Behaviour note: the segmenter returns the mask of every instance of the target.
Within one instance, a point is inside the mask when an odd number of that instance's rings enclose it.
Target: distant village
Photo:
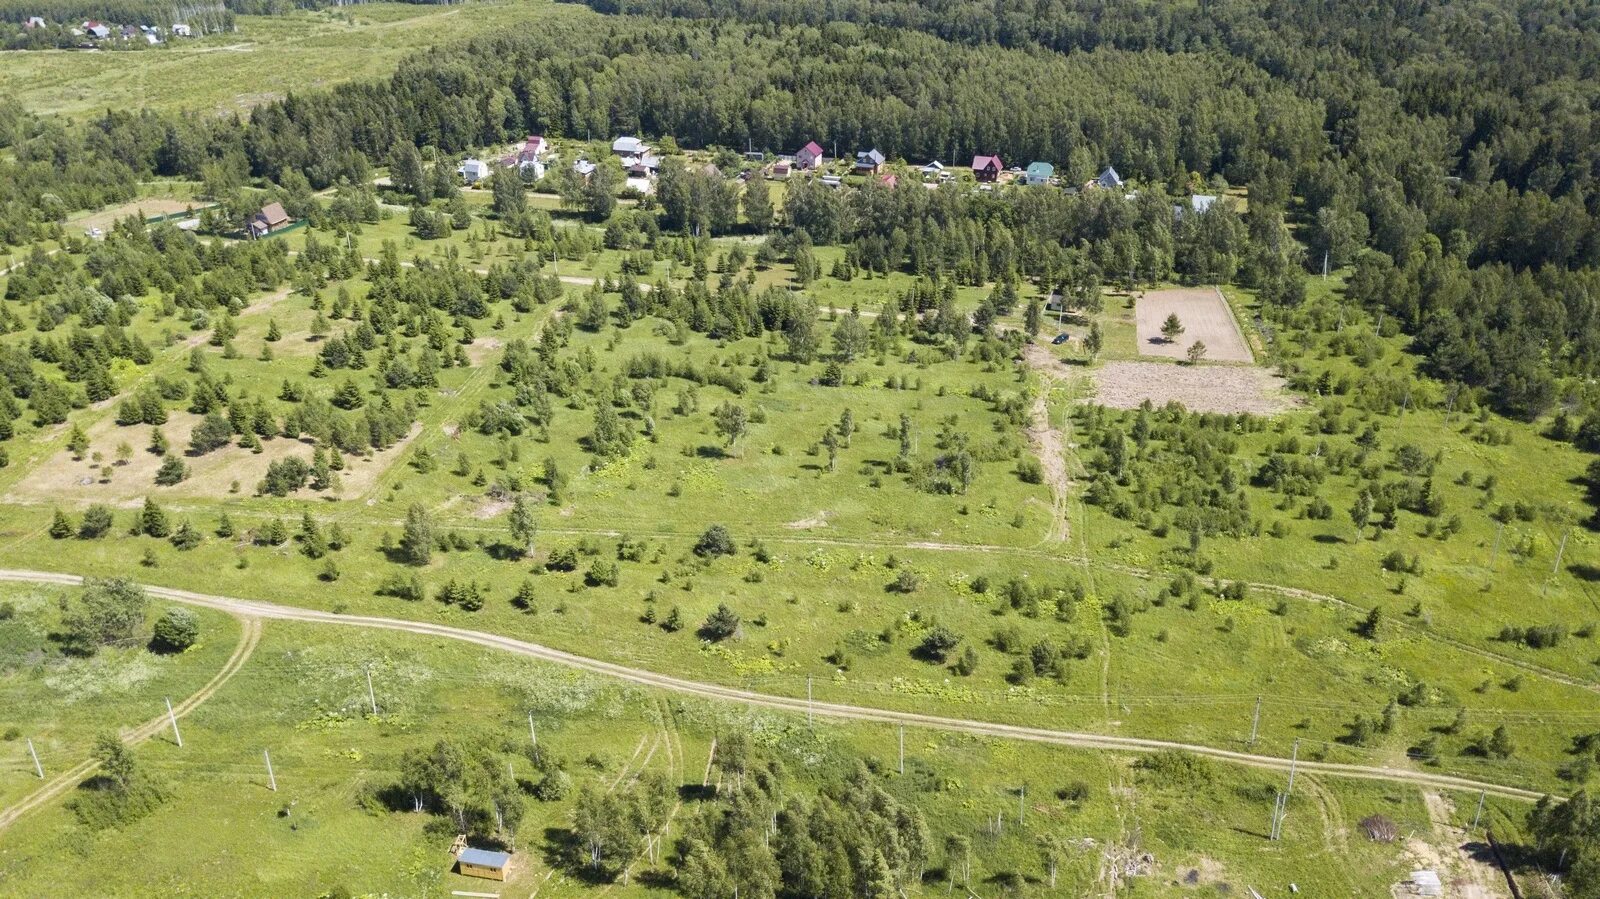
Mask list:
[[[709,174],[744,181],[757,176],[778,182],[801,176],[817,178],[823,186],[835,188],[872,183],[893,189],[907,179],[931,189],[955,182],[971,182],[975,191],[992,191],[1002,186],[1053,187],[1072,193],[1083,191],[1122,191],[1129,200],[1139,194],[1127,185],[1114,166],[1107,165],[1099,174],[1082,182],[1058,176],[1053,162],[1032,160],[1026,167],[1007,167],[999,155],[975,155],[967,166],[949,165],[936,159],[921,163],[891,163],[877,147],[857,150],[850,156],[831,155],[817,142],[812,140],[792,153],[777,154],[753,150],[743,153],[736,173],[730,175],[708,161],[701,167]],[[550,139],[533,134],[491,163],[475,156],[464,159],[456,170],[465,185],[471,186],[487,181],[496,167],[517,169],[526,183],[542,182],[560,162]],[[661,167],[662,154],[639,137],[624,134],[611,141],[610,152],[622,170],[624,190],[645,198],[653,194]],[[580,181],[587,183],[604,160],[589,158],[593,154],[581,153],[567,165]],[[1205,213],[1218,199],[1217,195],[1196,193],[1174,209],[1174,214]],[[691,153],[692,158],[709,154]]]
[[[132,49],[161,46],[170,40],[189,38],[216,30],[187,22],[175,22],[168,24],[120,24],[91,19],[75,22],[52,22],[38,15],[28,17],[20,23],[0,23],[1,46],[7,50],[48,49],[70,49],[89,50]]]

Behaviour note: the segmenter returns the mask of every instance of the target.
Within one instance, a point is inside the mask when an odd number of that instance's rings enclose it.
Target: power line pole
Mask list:
[[[177,721],[169,697],[165,701],[169,717],[169,721],[173,730],[176,744],[181,749],[183,744]]]
[[[1491,558],[1489,562],[1489,568],[1493,568],[1496,560],[1499,547],[1504,526],[1504,522],[1498,522],[1491,553]]]
[[[366,666],[365,673],[369,696],[369,702],[374,716],[378,716],[378,707],[376,703],[370,666]]]
[[[1480,797],[1478,801],[1473,823],[1471,829],[1475,832],[1478,828],[1484,807],[1486,795],[1486,791],[1480,791]]]
[[[1257,739],[1262,702],[1262,698],[1259,694],[1255,702],[1253,717],[1248,745],[1253,746]]]
[[[1285,801],[1292,792],[1296,770],[1299,739],[1296,739],[1293,744],[1291,760],[1287,788],[1285,792]]]
[[[36,769],[37,776],[42,780],[44,779],[44,774],[41,763],[38,756],[31,738],[27,738],[27,745]]]
[[[904,725],[900,725],[898,729],[899,770],[899,774],[904,775],[905,769],[905,754],[904,731]]]
[[[263,754],[269,781],[269,790],[276,792],[277,788],[273,767],[270,758],[270,754],[268,750],[264,749]]]
[[[1563,533],[1551,572],[1552,576],[1558,573],[1570,533],[1570,525]]]
[[[530,736],[531,742],[534,748],[537,749],[537,737],[533,714],[530,710],[528,714],[528,720],[530,731]]]
[[[808,721],[808,728],[814,725],[813,711],[813,676],[807,675],[807,699]]]
[[[1026,785],[1024,782],[1019,789],[1018,824],[1019,827],[1023,826],[1025,805],[1026,789]]]

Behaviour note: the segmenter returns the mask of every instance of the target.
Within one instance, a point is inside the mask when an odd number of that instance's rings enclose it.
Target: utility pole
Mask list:
[[[183,743],[174,711],[169,698],[165,700],[171,726],[174,734],[176,745],[182,749]]]
[[[270,758],[270,754],[268,750],[264,749],[263,754],[269,780],[269,790],[276,792],[277,788],[275,779],[275,775]]]
[[[38,756],[31,738],[27,738],[27,745],[36,769],[37,776],[42,780],[44,779],[44,774],[41,763]]]
[[[900,725],[898,729],[899,768],[899,774],[904,776],[905,770],[905,755],[904,732],[904,725]]]
[[[528,720],[530,731],[530,736],[531,742],[534,748],[537,749],[537,737],[533,715],[531,711],[528,714]]]
[[[1484,807],[1486,795],[1486,791],[1480,791],[1480,795],[1471,830],[1476,831],[1479,825]]]
[[[807,698],[808,720],[808,728],[814,725],[813,711],[813,676],[807,675]]]
[[[1291,760],[1287,788],[1285,792],[1285,801],[1287,801],[1288,795],[1291,794],[1295,778],[1299,739],[1296,739],[1293,744]]]
[[[1018,827],[1023,826],[1024,818],[1026,791],[1026,784],[1024,783],[1019,789],[1018,820]]]
[[[1558,573],[1570,533],[1570,525],[1563,533],[1551,572],[1552,576]]]
[[[1257,739],[1262,701],[1262,697],[1258,695],[1255,703],[1252,723],[1248,745],[1253,746]]]
[[[365,669],[366,679],[369,696],[369,702],[374,716],[378,716],[378,707],[376,703],[371,673],[369,664]]]
[[[1498,522],[1494,542],[1492,548],[1489,566],[1492,569],[1495,563],[1498,551],[1504,526],[1504,522]]]

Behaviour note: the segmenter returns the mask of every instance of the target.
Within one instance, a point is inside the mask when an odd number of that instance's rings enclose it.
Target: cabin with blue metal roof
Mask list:
[[[505,881],[510,858],[509,853],[474,848],[465,848],[457,855],[458,872],[463,875],[501,881]]]

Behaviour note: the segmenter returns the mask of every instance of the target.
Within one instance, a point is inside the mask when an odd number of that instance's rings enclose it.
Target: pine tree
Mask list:
[[[58,508],[54,510],[49,532],[50,536],[55,539],[64,539],[72,536],[76,530],[72,520]]]

